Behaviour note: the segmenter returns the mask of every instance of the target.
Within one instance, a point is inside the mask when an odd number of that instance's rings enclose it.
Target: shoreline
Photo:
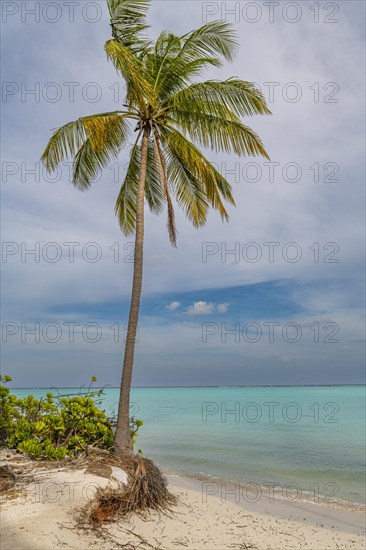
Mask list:
[[[316,387],[348,387],[361,386],[366,388],[366,384],[364,383],[357,383],[353,384],[349,383],[331,384],[293,384],[285,385],[287,384],[264,385],[259,384],[247,385],[236,384],[234,385],[180,385],[176,386],[172,385],[168,386],[132,386],[132,389],[163,389],[186,388],[264,388],[287,388]],[[52,392],[52,387],[47,386],[33,387],[34,386],[26,387],[9,386],[10,389],[15,390],[40,390],[44,389]],[[95,389],[103,389],[103,388],[120,390],[120,386],[104,385],[106,386],[95,386]],[[80,389],[80,387],[66,386],[57,386],[58,389]]]
[[[179,498],[178,503],[166,514],[151,511],[143,517],[135,514],[104,525],[103,531],[97,533],[89,528],[78,528],[80,511],[89,505],[97,488],[109,485],[115,481],[77,461],[58,463],[36,463],[15,453],[5,452],[1,462],[15,466],[20,475],[19,482],[25,481],[25,485],[2,495],[1,531],[1,549],[6,550],[47,550],[51,549],[86,550],[92,549],[111,550],[123,547],[131,549],[150,550],[170,550],[183,547],[189,550],[222,550],[228,548],[239,550],[250,547],[257,550],[342,550],[365,550],[364,515],[360,512],[341,510],[303,502],[290,504],[276,499],[269,503],[262,499],[257,502],[235,502],[235,493],[227,493],[225,500],[216,494],[202,494],[202,482],[165,471],[170,491]]]
[[[169,484],[178,489],[192,490],[200,494],[203,503],[208,500],[213,498],[223,503],[229,502],[241,508],[256,514],[264,514],[287,520],[310,524],[317,527],[334,528],[341,531],[361,536],[365,535],[366,527],[366,521],[364,509],[357,509],[312,502],[302,499],[295,502],[289,502],[275,494],[273,498],[268,493],[256,501],[244,498],[242,494],[234,484],[227,483],[222,492],[220,486],[214,495],[212,488],[208,493],[203,485],[205,481],[175,473],[165,471]]]
[[[269,506],[276,501],[282,502],[290,505],[300,503],[305,503],[316,507],[316,506],[343,511],[366,513],[366,503],[351,501],[340,498],[329,498],[319,492],[315,499],[315,491],[311,491],[301,490],[299,484],[300,496],[297,490],[289,489],[288,485],[295,485],[294,482],[284,486],[277,482],[259,482],[247,481],[241,482],[228,478],[224,478],[214,475],[202,472],[198,474],[192,474],[161,466],[157,460],[156,462],[168,479],[170,478],[174,481],[175,478],[184,480],[188,485],[196,488],[196,490],[202,491],[204,484],[214,486],[208,488],[207,493],[215,493],[220,499],[223,492],[231,490],[238,493],[233,499],[246,505],[255,504],[256,500],[266,500]]]

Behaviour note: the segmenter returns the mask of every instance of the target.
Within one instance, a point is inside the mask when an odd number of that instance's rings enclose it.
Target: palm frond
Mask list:
[[[155,154],[153,140],[151,137],[148,142],[147,153],[147,165],[145,185],[145,197],[151,211],[156,214],[160,214],[164,210],[165,198],[162,176],[160,169],[159,161]]]
[[[145,76],[144,64],[138,59],[131,49],[111,38],[105,45],[105,52],[114,65],[116,69],[122,76],[126,83],[126,99],[129,107],[136,107],[143,111],[146,107],[146,102],[154,102],[155,94],[153,88]]]
[[[217,57],[209,56],[183,56],[184,43],[183,39],[167,31],[163,31],[156,40],[154,56],[150,56],[154,61],[151,72],[151,78],[154,82],[154,89],[159,91],[159,96],[161,100],[174,90],[178,90],[191,81],[193,77],[198,76],[209,65],[218,67],[222,64]]]
[[[97,115],[99,116],[83,117],[81,120],[94,151],[100,151],[107,148],[111,154],[117,155],[126,140],[128,133],[128,124],[124,116],[116,114]]]
[[[168,173],[172,178],[175,185],[175,195],[178,201],[185,209],[187,215],[193,222],[195,226],[201,225],[205,222],[208,203],[218,211],[223,219],[228,220],[228,215],[223,203],[223,199],[230,203],[235,204],[232,194],[232,189],[230,184],[199,150],[194,144],[174,128],[165,126],[162,131],[162,135],[167,146],[169,161]],[[197,218],[197,205],[202,204],[202,210],[204,214],[198,223]]]
[[[168,119],[170,123],[173,122],[177,127],[182,129],[185,135],[189,135],[192,140],[197,142],[206,148],[210,148],[216,152],[223,151],[230,153],[233,152],[240,156],[262,156],[269,159],[268,155],[259,136],[250,128],[229,113],[227,118],[223,118],[216,116],[206,114],[202,112],[188,111],[176,111],[175,116]]]
[[[236,50],[239,44],[237,38],[236,32],[231,24],[221,20],[217,20],[208,23],[188,33],[182,37],[185,41],[184,50],[184,55],[199,56],[203,57],[215,55],[223,56],[227,60],[232,60],[235,55]]]
[[[159,94],[159,98],[163,101],[167,99],[172,95],[178,92],[191,84],[193,79],[201,75],[204,70],[209,66],[219,67],[221,64],[217,58],[211,57],[202,57],[202,58],[189,61],[182,59],[165,60],[164,66],[164,71],[160,72],[157,76],[153,75],[154,85]]]
[[[48,172],[52,172],[63,160],[69,157],[76,157],[85,142],[89,139],[91,145],[95,151],[101,150],[106,147],[109,153],[117,154],[125,142],[128,132],[127,117],[133,117],[134,115],[128,112],[117,111],[98,114],[80,118],[61,127],[54,132],[47,145],[45,150],[42,155],[41,160],[44,164]]]
[[[116,158],[128,135],[128,125],[123,114],[105,113],[81,118],[65,125],[56,131],[51,138],[41,158],[47,170],[51,172],[68,156],[74,157],[73,168],[73,176],[72,183],[82,190],[87,189],[95,176],[112,158]]]
[[[139,179],[139,174],[141,155],[141,146],[138,142],[141,135],[141,130],[131,151],[129,164],[125,178],[116,201],[115,212],[118,218],[122,231],[127,235],[131,234],[135,231],[136,221],[137,194]],[[154,153],[153,143],[149,139],[147,151],[147,167],[145,183],[145,198],[150,209],[153,213],[158,214],[163,210],[165,199],[162,184],[160,169]]]
[[[261,91],[252,83],[235,78],[231,78],[224,81],[208,81],[194,84],[180,91],[173,95],[165,101],[165,107],[173,110],[178,109],[197,111],[203,111],[206,113],[220,116],[220,112],[217,111],[217,106],[221,105],[238,116],[270,115],[271,113],[267,106],[265,98]]]
[[[110,16],[110,22],[112,31],[112,35],[115,40],[132,51],[138,56],[146,53],[149,48],[150,43],[146,38],[146,30],[150,27],[146,23],[146,17],[150,2],[147,0],[107,0]]]
[[[154,150],[154,154],[159,168],[161,180],[162,180],[165,197],[167,202],[168,214],[167,224],[170,241],[172,246],[176,247],[177,236],[177,232],[175,220],[175,216],[174,209],[169,190],[167,179],[166,169],[164,156],[161,148],[159,135],[157,129],[155,129],[153,137]]]
[[[154,50],[161,57],[161,65],[155,80],[155,88],[161,90],[163,97],[181,88],[192,80],[193,76],[197,76],[210,65],[215,66],[221,66],[221,56],[229,60],[233,58],[238,44],[233,27],[228,23],[221,21],[213,21],[180,37],[175,36],[165,32],[160,35],[157,41],[158,50]],[[169,34],[170,38],[168,43],[165,37]],[[165,45],[165,52],[161,53]]]
[[[110,116],[99,116],[85,117],[81,119],[88,137],[85,142],[80,148],[75,157],[73,165],[73,184],[82,190],[89,188],[91,183],[100,170],[117,157],[127,138],[128,132],[128,125],[126,121],[123,117],[116,115]]]
[[[136,141],[131,150],[129,163],[125,178],[116,201],[115,212],[122,230],[125,235],[129,235],[134,232],[136,223],[137,197],[138,182],[139,162],[139,147],[137,142],[142,132],[140,132]]]
[[[93,147],[90,139],[87,139],[85,143],[81,147],[74,158],[73,167],[73,174],[72,183],[81,190],[87,190],[90,186],[92,181],[99,172],[107,163],[110,158],[106,151],[100,150],[97,152]]]
[[[55,131],[49,141],[41,157],[41,161],[45,164],[46,169],[50,174],[65,158],[74,157],[86,139],[86,130],[80,118],[78,120],[68,123]]]
[[[150,65],[150,71],[151,79],[154,83],[154,90],[158,89],[159,78],[166,74],[169,69],[172,57],[174,59],[181,49],[181,42],[179,37],[167,31],[162,31],[157,39],[155,43],[154,55],[149,57],[153,61]]]
[[[184,163],[183,159],[178,156],[168,147],[166,147],[166,159],[168,180],[178,204],[184,211],[187,217],[193,224],[197,228],[205,225],[209,206],[202,182],[199,181]]]

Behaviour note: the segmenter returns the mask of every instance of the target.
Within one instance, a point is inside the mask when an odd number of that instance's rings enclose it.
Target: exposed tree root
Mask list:
[[[10,470],[7,466],[0,466],[0,492],[4,492],[7,491],[15,486],[15,476]]]
[[[93,527],[99,527],[105,522],[116,521],[122,517],[127,516],[132,513],[138,513],[143,514],[149,510],[153,510],[165,513],[169,513],[173,505],[177,503],[177,498],[169,492],[166,478],[155,464],[150,460],[137,455],[137,456],[130,458],[113,457],[113,464],[125,470],[128,475],[129,480],[127,486],[121,484],[118,488],[107,487],[98,489],[94,501],[87,512],[87,519],[89,524]]]

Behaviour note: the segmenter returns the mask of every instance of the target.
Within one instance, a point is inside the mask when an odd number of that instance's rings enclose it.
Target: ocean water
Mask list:
[[[231,482],[244,485],[254,500],[259,488],[283,496],[289,500],[302,498],[313,502],[365,504],[365,386],[333,386],[297,387],[205,387],[183,388],[136,388],[132,390],[131,415],[143,420],[144,424],[139,433],[136,448],[141,448],[144,455],[156,461],[165,471],[214,482]],[[119,388],[106,388],[102,407],[110,417],[117,408]],[[20,397],[30,393],[39,397],[49,391],[44,389],[12,389]],[[80,389],[62,389],[61,393],[78,392]]]

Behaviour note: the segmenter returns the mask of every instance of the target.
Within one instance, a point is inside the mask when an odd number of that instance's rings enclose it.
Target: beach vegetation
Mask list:
[[[106,413],[101,407],[103,395],[103,389],[93,390],[92,385],[97,379],[93,377],[88,388],[80,390],[79,394],[70,395],[48,392],[45,397],[39,398],[30,395],[20,398],[13,394],[5,384],[11,381],[11,376],[0,376],[0,446],[8,448],[17,449],[24,452],[33,459],[60,459],[76,456],[90,446],[95,446],[102,449],[110,450],[113,445],[113,419],[108,418]],[[140,419],[130,418],[130,429],[131,437],[136,440],[138,429],[144,424]]]

